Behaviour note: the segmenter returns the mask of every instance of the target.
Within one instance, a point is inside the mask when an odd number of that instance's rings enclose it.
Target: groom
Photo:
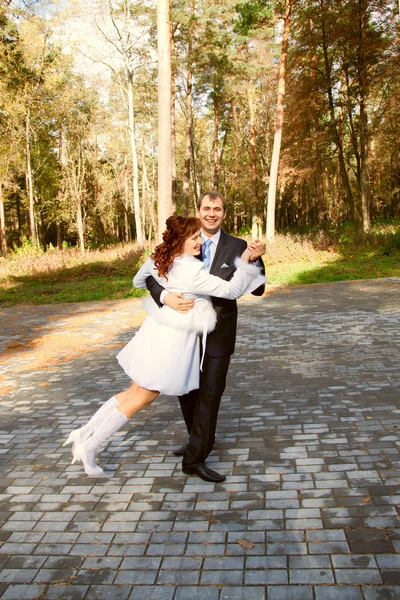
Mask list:
[[[218,483],[225,481],[226,477],[208,468],[205,462],[213,447],[219,407],[225,387],[230,358],[234,351],[237,322],[237,301],[213,297],[212,302],[217,315],[216,328],[208,334],[202,371],[200,375],[200,388],[178,398],[189,435],[189,444],[173,452],[177,456],[183,456],[182,469],[186,475],[196,475],[206,481]],[[235,273],[234,259],[242,254],[247,245],[245,241],[226,234],[221,228],[226,212],[226,200],[219,192],[204,192],[198,200],[197,216],[200,220],[203,241],[202,258],[210,273],[229,281]],[[165,304],[178,311],[184,313],[192,308],[193,301],[184,299],[183,295],[168,292],[157,283],[154,278],[149,277],[146,282],[148,290],[159,306]],[[265,252],[265,244],[256,240],[248,246],[252,251],[251,261],[257,261]],[[252,293],[260,297],[264,292],[264,285]],[[265,268],[260,260],[263,273]]]

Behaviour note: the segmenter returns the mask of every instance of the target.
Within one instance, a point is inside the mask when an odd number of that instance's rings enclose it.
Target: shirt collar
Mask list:
[[[217,246],[220,238],[221,233],[221,229],[220,229],[210,238],[204,235],[204,234],[201,230],[201,235],[203,242],[207,240],[208,239],[210,239],[215,246]]]

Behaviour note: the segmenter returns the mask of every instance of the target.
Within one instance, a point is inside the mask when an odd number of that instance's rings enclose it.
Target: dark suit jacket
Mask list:
[[[237,324],[237,305],[236,300],[231,300],[220,298],[212,297],[212,302],[217,315],[217,322],[216,327],[207,337],[206,353],[216,357],[233,354],[235,348],[235,344]],[[245,241],[227,234],[222,230],[216,251],[213,262],[210,269],[210,273],[228,281],[233,277],[235,270],[234,260],[243,253],[247,246]],[[161,307],[160,296],[164,288],[158,284],[154,278],[150,277],[146,280],[147,288],[155,301]],[[260,297],[264,292],[266,286],[261,286],[252,293]],[[263,263],[260,261],[263,274],[265,271]]]

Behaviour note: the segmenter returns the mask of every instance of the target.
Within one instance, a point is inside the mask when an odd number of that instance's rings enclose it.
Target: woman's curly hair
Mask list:
[[[167,219],[166,224],[167,228],[162,235],[163,242],[156,247],[151,257],[153,259],[158,272],[159,276],[168,279],[167,274],[173,262],[174,258],[182,253],[184,242],[190,237],[194,235],[200,230],[201,224],[199,219],[195,217],[190,217],[172,216]]]

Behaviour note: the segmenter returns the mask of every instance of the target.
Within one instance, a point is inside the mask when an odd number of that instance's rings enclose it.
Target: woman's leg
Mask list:
[[[72,455],[74,455],[75,447],[81,443],[91,434],[92,430],[96,428],[102,421],[104,417],[105,413],[112,409],[114,406],[118,406],[118,402],[114,395],[109,399],[96,411],[85,425],[79,428],[72,431],[69,435],[68,439],[64,442],[63,447],[71,443],[72,443]]]
[[[116,395],[118,405],[113,407],[108,411],[104,411],[104,416],[102,421],[90,437],[78,446],[76,447],[73,463],[77,459],[81,459],[84,465],[85,471],[88,475],[98,475],[102,473],[102,469],[95,464],[95,454],[100,445],[107,440],[110,436],[121,428],[128,420],[131,417],[144,408],[150,405],[154,399],[158,396],[159,392],[145,389],[133,383],[129,389]]]
[[[134,381],[129,389],[115,395],[115,397],[119,405],[118,410],[128,418],[132,417],[141,410],[148,407],[159,394],[159,392],[154,390],[149,390],[139,386]]]

